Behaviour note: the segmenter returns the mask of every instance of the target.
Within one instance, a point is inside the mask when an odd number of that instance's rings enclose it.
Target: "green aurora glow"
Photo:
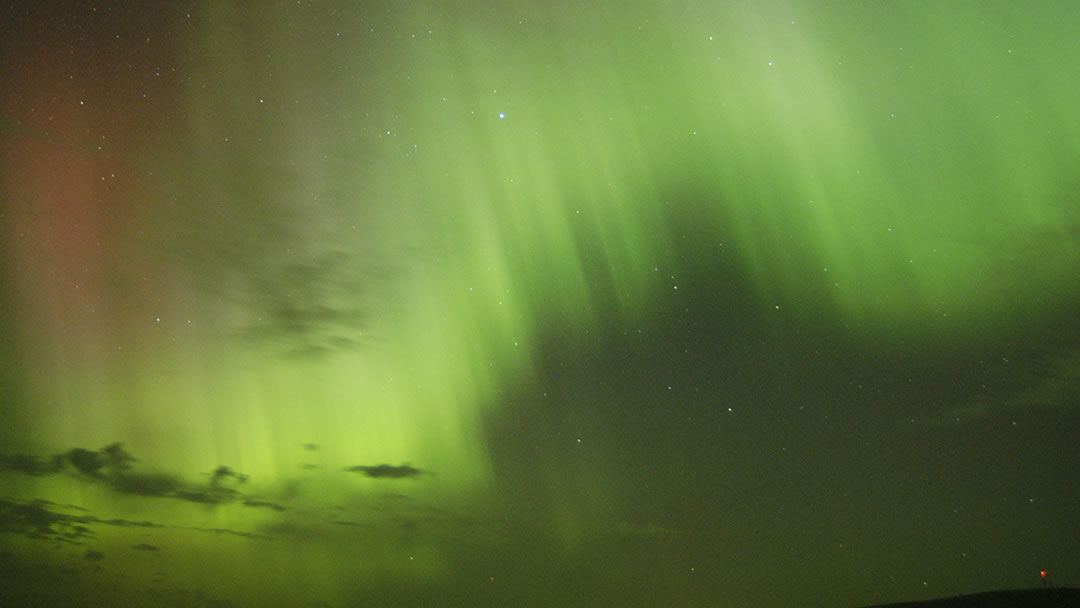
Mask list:
[[[45,499],[110,518],[170,522],[168,530],[98,525],[95,546],[116,585],[147,585],[168,563],[170,585],[230,599],[300,597],[346,604],[434,597],[478,563],[477,582],[500,569],[477,556],[536,537],[537,560],[590,560],[617,534],[672,545],[695,533],[654,506],[636,506],[634,476],[615,463],[614,439],[583,446],[593,466],[574,469],[545,435],[560,425],[542,413],[638,398],[633,387],[550,389],[552,378],[595,359],[609,375],[624,355],[604,350],[617,335],[654,334],[661,353],[669,315],[717,310],[703,336],[725,333],[801,353],[804,335],[833,333],[876,354],[904,348],[976,358],[1026,331],[1052,334],[1079,299],[1080,216],[1077,12],[1054,3],[685,3],[506,3],[480,10],[475,3],[341,3],[302,9],[291,3],[205,3],[162,16],[151,37],[173,37],[154,120],[113,133],[103,104],[121,113],[144,85],[131,80],[59,127],[37,122],[30,97],[4,92],[4,322],[7,395],[0,452],[45,456],[120,441],[147,471],[171,471],[202,488],[222,464],[248,476],[241,493],[284,509],[198,504],[117,493],[117,481],[4,475],[3,494],[15,500]],[[728,599],[748,605],[796,605],[800,593],[736,584]],[[654,592],[690,606],[733,585],[666,581]],[[430,475],[397,481],[342,472],[347,466],[410,463]],[[843,603],[897,600],[871,591],[891,587],[861,579],[831,599]],[[57,171],[26,169],[34,152],[70,168],[67,190],[52,185]],[[11,550],[50,565],[64,560],[20,538]],[[109,72],[110,51],[96,50],[82,79]],[[146,534],[167,552],[118,556]],[[576,598],[537,582],[538,603]],[[541,406],[549,389],[578,405]],[[101,186],[111,167],[126,181],[124,187]],[[515,591],[487,591],[490,601],[515,601]],[[529,558],[516,556],[505,569],[521,575]],[[262,542],[207,529],[268,535]],[[656,366],[627,355],[627,370]]]

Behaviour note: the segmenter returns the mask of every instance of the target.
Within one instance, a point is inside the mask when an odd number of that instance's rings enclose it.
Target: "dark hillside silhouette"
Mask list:
[[[1080,589],[1061,588],[1059,589],[1041,589],[998,591],[959,596],[934,600],[916,602],[896,603],[874,606],[865,608],[1080,608]]]

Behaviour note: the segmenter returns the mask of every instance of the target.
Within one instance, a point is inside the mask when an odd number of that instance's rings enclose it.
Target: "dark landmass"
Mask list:
[[[927,601],[898,603],[865,607],[869,608],[1080,608],[1080,589],[1070,588],[1052,588],[1048,589],[1014,590],[988,592]]]

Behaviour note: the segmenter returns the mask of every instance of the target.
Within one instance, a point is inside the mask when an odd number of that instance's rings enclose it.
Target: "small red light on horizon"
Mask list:
[[[1047,573],[1045,570],[1041,570],[1043,571],[1040,571],[1040,575],[1042,578],[1046,578]]]

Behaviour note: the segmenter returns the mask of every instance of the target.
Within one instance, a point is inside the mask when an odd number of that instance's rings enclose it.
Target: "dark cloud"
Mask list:
[[[100,470],[104,467],[107,462],[107,458],[98,452],[81,448],[73,448],[64,454],[66,461],[73,466],[80,472],[88,476],[95,477],[101,477]]]
[[[37,500],[27,503],[5,500],[0,500],[0,532],[22,535],[31,538],[57,540],[68,542],[75,542],[94,534],[84,524],[87,518],[68,515],[56,511],[54,503],[43,500]]]
[[[233,478],[246,480],[246,476],[239,475],[226,466],[219,467],[212,478],[209,488],[187,485],[178,475],[152,472],[137,472],[130,470],[137,459],[124,449],[121,443],[116,442],[97,451],[74,447],[60,457],[80,473],[91,480],[102,483],[118,493],[177,499],[208,504],[217,504],[235,500],[232,489],[219,487],[223,479]]]
[[[238,498],[235,490],[227,489],[219,489],[211,488],[207,489],[199,488],[184,488],[175,492],[171,497],[190,502],[205,504],[219,504],[233,502]]]
[[[124,493],[144,496],[171,497],[175,496],[184,484],[178,477],[169,474],[157,473],[123,473],[114,475],[108,479],[108,484],[112,489]]]
[[[229,535],[247,538],[267,538],[262,534],[225,528],[210,528],[167,525],[149,521],[136,521],[117,518],[105,519],[92,515],[71,515],[60,511],[61,506],[45,500],[36,500],[24,503],[0,499],[0,534],[12,534],[38,540],[58,541],[71,544],[82,544],[96,536],[92,526],[102,525],[129,528],[172,528],[189,530],[218,535]],[[100,561],[105,555],[93,550],[87,550],[84,557],[91,561]],[[152,552],[160,551],[158,546],[142,543],[132,546],[138,550]],[[270,503],[260,503],[255,506],[279,507]]]
[[[119,475],[129,470],[136,459],[123,448],[121,443],[117,442],[105,447],[98,451],[81,448],[74,448],[63,454],[53,458],[50,462],[56,462],[58,458],[65,460],[81,473],[87,476],[101,478]]]
[[[248,476],[244,474],[233,471],[229,466],[221,466],[213,472],[211,480],[211,486],[215,488],[225,487],[228,483],[239,484],[243,484],[247,482]]]
[[[47,460],[42,459],[32,455],[22,454],[0,454],[0,472],[14,472],[36,476],[40,476],[60,472],[64,466],[63,456],[55,456]]]
[[[208,484],[188,484],[178,475],[170,473],[133,471],[133,464],[138,460],[126,450],[119,441],[97,450],[76,447],[48,459],[26,454],[0,455],[0,470],[38,476],[61,473],[70,466],[80,480],[102,485],[118,493],[142,496],[166,498],[211,505],[239,502],[245,506],[270,508],[279,511],[285,510],[284,506],[244,494],[237,488],[248,481],[249,476],[224,465],[220,466],[212,473]]]
[[[89,549],[84,553],[84,558],[90,561],[99,561],[105,558],[104,554],[98,551]]]
[[[189,529],[212,534],[236,536],[245,538],[260,539],[268,538],[267,535],[250,532],[236,530],[225,528],[210,528],[188,527],[184,529]]]
[[[331,520],[330,523],[336,525],[352,527],[372,527],[373,524],[369,522],[358,522],[342,520]]]
[[[413,479],[418,478],[423,475],[430,475],[430,472],[415,468],[407,464],[397,466],[386,464],[381,464],[377,465],[359,465],[346,468],[345,471],[361,473],[370,478],[409,479]]]
[[[137,460],[125,450],[123,448],[121,443],[116,442],[101,449],[101,453],[107,458],[109,467],[115,472],[126,471],[130,469],[131,464]]]
[[[80,520],[92,523],[96,523],[121,527],[134,527],[157,528],[162,528],[166,526],[148,521],[135,521],[116,518],[106,520],[91,516],[88,516]]]
[[[276,511],[284,511],[287,509],[282,505],[268,501],[252,499],[245,499],[242,504],[249,507],[264,507],[272,509]]]

